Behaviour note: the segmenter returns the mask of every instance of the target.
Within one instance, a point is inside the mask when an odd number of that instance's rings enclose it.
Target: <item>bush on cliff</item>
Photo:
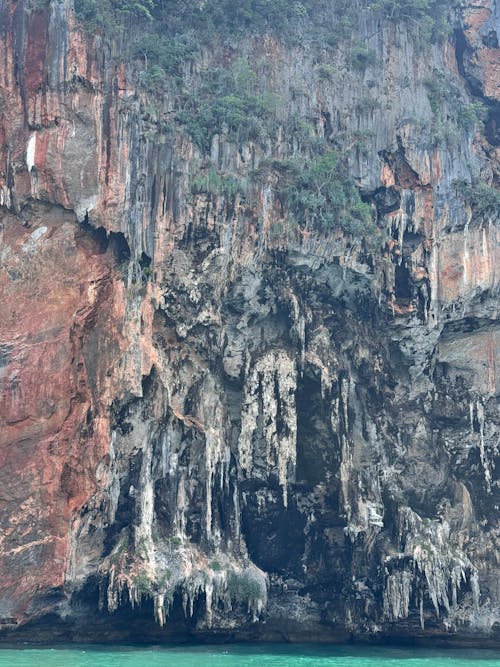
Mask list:
[[[454,181],[452,184],[457,194],[472,208],[473,219],[493,222],[497,222],[500,218],[500,191],[494,187],[476,178],[469,183],[464,181]]]
[[[184,98],[183,107],[177,114],[176,118],[200,149],[202,153],[209,153],[213,136],[222,134],[239,143],[249,140],[263,144],[271,131],[278,99],[270,94],[259,94],[256,85],[256,75],[245,58],[240,58],[228,69],[217,67],[208,68],[202,73],[200,80]]]
[[[357,187],[340,152],[333,150],[328,150],[305,165],[296,160],[289,160],[281,165],[281,186],[279,194],[285,210],[289,211],[298,224],[306,228],[310,226],[319,231],[326,232],[337,227],[354,237],[362,237],[373,232],[374,227],[370,206],[362,201]]]
[[[151,21],[153,20],[153,11],[158,4],[157,0],[74,0],[75,14],[78,20],[84,23],[89,31],[94,32],[100,29],[107,31],[116,29],[125,19],[130,17],[141,18]]]

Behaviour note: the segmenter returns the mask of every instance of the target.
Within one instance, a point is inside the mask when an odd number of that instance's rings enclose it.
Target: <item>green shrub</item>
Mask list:
[[[380,14],[390,20],[399,20],[418,30],[418,34],[426,40],[438,40],[447,30],[446,14],[449,5],[441,0],[363,0],[359,3],[353,3],[349,0],[237,0],[213,0],[201,2],[196,0],[85,0],[75,0],[76,16],[91,30],[112,31],[130,21],[142,20],[152,25],[152,32],[164,39],[190,31],[196,31],[200,43],[208,43],[215,38],[233,43],[243,35],[273,32],[285,40],[315,41],[319,44],[327,43],[334,47],[350,36],[360,9],[367,8]],[[359,64],[362,68],[364,55],[360,54]],[[32,0],[39,3],[45,0]]]
[[[153,0],[74,0],[74,4],[75,14],[78,20],[82,22],[90,32],[103,31],[107,33],[113,33],[127,19],[144,19],[148,21],[153,21],[153,11],[158,3]]]
[[[272,127],[278,100],[274,94],[257,94],[254,88],[256,84],[256,76],[246,60],[238,59],[231,69],[219,68],[208,68],[202,75],[198,85],[194,87],[185,101],[184,108],[176,114],[176,119],[204,154],[210,151],[212,137],[216,134],[227,134],[231,140],[241,142],[250,140],[260,143],[264,143]]]
[[[449,121],[443,121],[438,117],[431,122],[430,145],[435,148],[445,146],[452,148],[460,144],[460,134],[459,129],[456,123]]]
[[[132,575],[132,582],[139,592],[144,594],[149,592],[151,589],[151,581],[146,571],[142,570],[136,574]]]
[[[356,44],[353,48],[350,57],[350,61],[353,68],[359,71],[364,72],[366,68],[370,65],[374,64],[375,60],[375,52],[363,44]]]
[[[424,43],[442,41],[448,34],[450,27],[447,14],[451,3],[443,2],[443,0],[368,0],[367,5],[369,9],[382,15],[387,19],[405,23],[417,36]]]
[[[319,231],[326,232],[337,227],[349,234],[359,237],[364,236],[373,224],[370,206],[362,201],[358,189],[349,174],[347,165],[340,153],[334,150],[328,150],[304,166],[295,161],[286,161],[281,166],[281,180],[282,186],[279,193],[285,209],[291,213],[298,224],[302,226],[310,224]]]
[[[460,92],[456,86],[449,79],[445,74],[435,69],[430,77],[424,78],[423,83],[426,89],[431,109],[434,114],[439,114],[444,105],[451,105],[456,104],[460,96]]]
[[[471,207],[475,218],[490,220],[498,220],[500,216],[500,191],[493,187],[478,179],[473,179],[470,183],[463,181],[456,181],[452,184],[456,191],[457,195],[465,200]]]
[[[380,102],[369,94],[364,94],[359,100],[356,106],[357,114],[372,114],[376,109],[380,108]]]
[[[152,13],[157,3],[153,0],[113,0],[112,3],[113,8],[120,12],[134,16],[143,17],[147,18],[149,20],[153,20],[153,16]]]
[[[224,196],[228,198],[233,198],[239,192],[244,192],[243,183],[232,176],[219,173],[215,168],[209,168],[197,174],[193,179],[191,189],[194,194],[204,193]]]
[[[455,145],[460,141],[459,128],[468,131],[481,126],[486,118],[487,113],[485,105],[480,102],[467,103],[463,101],[460,90],[444,73],[434,70],[432,76],[426,78],[423,82],[426,89],[433,116],[431,127],[431,144],[435,146],[446,145],[451,146]],[[448,119],[443,121],[444,116]]]
[[[146,89],[150,92],[154,92],[158,90],[158,88],[163,87],[163,85],[166,81],[167,77],[167,72],[159,65],[155,64],[146,71],[143,79]]]
[[[199,47],[194,34],[192,31],[181,34],[170,35],[166,34],[160,36],[156,33],[142,34],[132,45],[132,56],[142,62],[144,67],[144,78],[146,82],[151,81],[151,76],[158,83],[165,83],[170,76],[175,82],[181,73],[181,68],[184,63],[194,56]]]
[[[231,598],[242,603],[246,603],[249,601],[257,601],[262,595],[261,587],[258,581],[246,572],[237,573],[233,570],[231,570],[228,575],[227,582],[227,589]]]
[[[482,126],[487,117],[487,109],[483,102],[474,102],[460,105],[458,111],[458,118],[459,124],[467,130]]]
[[[318,77],[320,81],[333,81],[337,72],[336,68],[330,64],[325,63],[318,65],[317,70]]]
[[[211,561],[209,564],[210,569],[215,572],[218,572],[222,570],[222,568],[221,564],[217,561]]]

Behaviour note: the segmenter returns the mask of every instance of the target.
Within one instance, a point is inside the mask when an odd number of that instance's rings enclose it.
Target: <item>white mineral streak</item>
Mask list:
[[[306,345],[306,317],[302,311],[301,306],[297,297],[292,291],[288,291],[287,295],[292,307],[292,310],[294,326],[297,336],[300,348],[300,369],[302,373],[305,365]]]
[[[205,481],[206,495],[205,530],[207,539],[217,544],[220,540],[220,529],[213,525],[212,506],[215,483],[218,475],[221,492],[224,488],[230,461],[230,452],[227,442],[225,427],[226,416],[222,403],[215,398],[221,394],[221,388],[217,386],[212,376],[208,375],[205,379],[202,391],[202,398],[199,417],[205,432],[205,459],[206,477]]]
[[[481,231],[481,244],[483,259],[482,265],[484,268],[483,280],[483,284],[487,287],[490,283],[491,279],[491,275],[492,263],[489,254],[489,248],[488,237],[487,232],[485,227]]]
[[[479,440],[480,458],[484,473],[486,485],[488,492],[491,492],[491,471],[485,447],[485,420],[484,407],[481,401],[476,401],[476,411],[479,428]]]
[[[31,233],[29,238],[23,245],[22,249],[23,253],[30,253],[35,251],[37,243],[48,231],[48,228],[45,226],[41,226],[36,229]]]
[[[409,613],[411,592],[418,591],[423,584],[432,603],[438,618],[442,608],[448,613],[458,605],[458,592],[468,580],[474,594],[479,599],[473,590],[479,590],[479,582],[477,572],[468,557],[452,539],[448,522],[444,519],[437,520],[423,519],[408,507],[400,510],[400,540],[403,550],[397,557],[388,559],[396,569],[386,577],[384,596],[384,610],[386,617],[394,620],[407,617]],[[423,601],[420,592],[416,603],[419,608],[421,626],[423,627]]]
[[[399,570],[387,577],[386,583],[383,595],[384,610],[387,616],[394,620],[407,618],[409,613],[409,608],[413,577],[411,573],[404,570]]]
[[[168,463],[170,444],[168,435],[164,430],[161,435],[161,444],[162,466],[162,477],[166,478],[168,471]]]
[[[395,223],[398,225],[398,240],[400,253],[399,262],[401,264],[403,256],[403,251],[404,235],[408,224],[411,220],[407,213],[411,206],[411,200],[413,196],[413,192],[410,190],[402,190],[401,207],[397,214]]]
[[[154,597],[154,613],[155,619],[158,624],[163,627],[165,625],[167,616],[165,602],[165,593],[156,593]]]
[[[120,483],[119,476],[116,469],[116,454],[115,450],[116,440],[116,432],[114,429],[111,434],[109,449],[110,462],[109,467],[110,480],[109,487],[109,507],[108,514],[110,523],[114,522],[118,505],[120,490]]]
[[[152,476],[152,462],[153,448],[149,442],[145,440],[142,447],[142,462],[140,474],[140,482],[139,486],[140,492],[139,503],[140,521],[135,532],[135,547],[139,550],[149,549],[152,545],[152,529],[154,510],[154,482]]]
[[[263,229],[269,230],[271,226],[273,217],[272,214],[272,189],[270,184],[267,184],[264,188],[263,192],[262,205],[262,211]]]
[[[186,528],[186,511],[188,507],[188,499],[186,491],[186,480],[185,475],[183,472],[179,477],[177,489],[177,499],[174,520],[174,532],[179,536],[184,537]]]
[[[316,354],[313,363],[320,369],[321,395],[322,400],[325,400],[327,396],[329,396],[331,391],[333,379],[332,374],[329,368],[323,364]]]
[[[235,521],[234,534],[236,541],[237,545],[240,546],[241,540],[241,528],[240,521],[241,523],[240,512],[240,506],[238,488],[235,483],[233,491],[233,504]]]
[[[119,591],[117,586],[115,586],[115,566],[111,564],[108,574],[107,603],[107,607],[109,611],[113,611],[117,609],[119,605]]]
[[[205,586],[206,613],[206,622],[208,627],[211,627],[212,623],[213,594],[214,590],[213,579],[209,578],[206,583]]]
[[[471,217],[469,216],[464,226],[464,236],[463,259],[463,283],[464,287],[466,287],[470,277],[470,266],[469,243],[469,226]]]
[[[33,133],[30,138],[27,145],[26,158],[26,162],[29,173],[35,165],[36,140],[36,133]]]
[[[255,362],[246,379],[244,396],[242,404],[242,422],[238,446],[240,473],[250,477],[254,461],[254,441],[262,436],[266,446],[266,467],[269,474],[273,467],[277,467],[279,485],[282,487],[284,507],[287,507],[289,475],[295,471],[296,457],[296,437],[297,431],[295,401],[297,374],[295,363],[284,351],[270,351]]]
[[[217,471],[219,471],[222,485],[225,475],[224,471],[225,457],[225,442],[219,427],[215,426],[207,429],[205,437],[206,453],[205,452],[206,474],[206,506],[205,523],[206,535],[209,540],[213,537],[212,532],[212,507],[213,489]]]
[[[473,402],[469,403],[469,410],[470,430],[471,434],[474,434],[474,422],[476,418],[479,428],[479,447],[480,459],[484,474],[486,487],[489,494],[491,491],[491,484],[492,480],[490,464],[486,451],[485,434],[485,415],[483,403],[478,399],[475,403]]]
[[[349,524],[351,517],[351,506],[349,498],[349,484],[352,466],[352,451],[349,439],[349,418],[348,414],[349,404],[350,382],[349,378],[343,377],[340,381],[340,395],[338,407],[332,411],[337,418],[337,425],[332,425],[336,431],[341,445],[341,454],[340,475],[345,513]]]
[[[473,600],[473,605],[476,612],[479,611],[480,591],[478,572],[474,571],[471,577],[471,585]]]
[[[433,318],[433,322],[431,324],[438,320],[440,303],[440,284],[439,261],[439,251],[438,244],[434,243],[432,246],[431,255],[429,263],[429,280],[431,288],[431,303],[430,308]]]

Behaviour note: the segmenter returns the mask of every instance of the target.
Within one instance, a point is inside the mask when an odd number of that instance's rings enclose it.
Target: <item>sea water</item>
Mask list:
[[[349,647],[302,645],[225,645],[221,646],[153,647],[77,647],[0,649],[0,667],[500,667],[500,653],[492,650],[437,650],[414,648]]]

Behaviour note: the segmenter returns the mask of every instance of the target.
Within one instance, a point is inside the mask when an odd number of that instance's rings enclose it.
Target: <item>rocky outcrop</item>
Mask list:
[[[0,5],[2,56],[0,62],[0,281],[1,482],[0,617],[4,639],[172,639],[186,636],[318,640],[421,638],[456,643],[498,643],[500,616],[497,458],[499,437],[498,209],[491,203],[499,177],[498,15],[495,2],[463,3],[452,19],[456,32],[440,45],[421,44],[411,27],[361,10],[355,36],[369,51],[356,51],[353,39],[334,46],[286,43],[271,33],[249,36],[230,48],[222,42],[194,56],[182,75],[194,90],[210,67],[244,61],[261,96],[277,96],[267,137],[239,136],[225,126],[211,133],[208,150],[202,150],[177,117],[181,98],[168,89],[156,95],[141,88],[141,63],[123,63],[121,42],[88,35],[76,21],[69,0],[35,11],[23,0],[8,0]],[[319,145],[342,155],[372,215],[371,237],[338,224],[321,229],[290,215],[283,185],[292,166],[313,164]]]

